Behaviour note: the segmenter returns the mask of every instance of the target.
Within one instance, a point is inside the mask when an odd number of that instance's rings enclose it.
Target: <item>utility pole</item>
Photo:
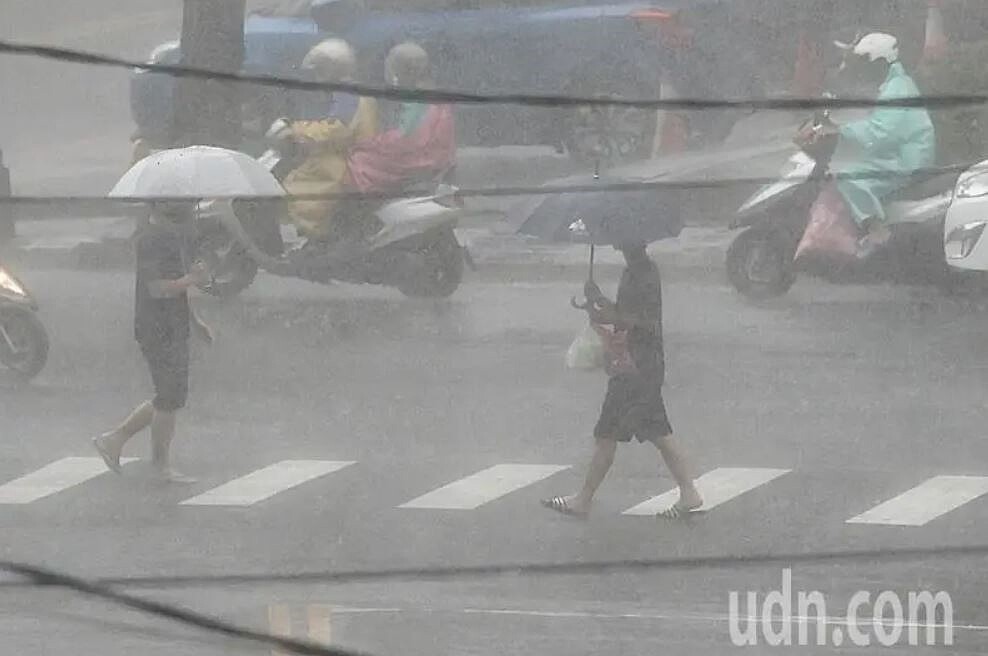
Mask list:
[[[172,140],[176,146],[203,145],[236,148],[240,145],[242,129],[242,114],[241,85],[229,82],[186,77],[178,79],[174,109]],[[184,8],[181,46],[183,66],[235,73],[242,70],[244,59],[244,28],[246,0],[184,0]]]

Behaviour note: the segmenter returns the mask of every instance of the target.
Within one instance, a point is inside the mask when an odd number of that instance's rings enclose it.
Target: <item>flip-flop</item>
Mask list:
[[[577,511],[571,508],[565,498],[558,496],[542,500],[541,504],[547,508],[564,515],[581,519],[586,519],[589,513],[584,511]]]
[[[702,504],[692,507],[684,506],[678,502],[656,514],[656,518],[666,520],[683,520],[688,518],[693,514],[699,512],[702,507]]]
[[[108,452],[102,444],[99,437],[97,437],[92,439],[93,446],[97,451],[110,471],[118,474],[123,473],[119,459],[119,455],[115,458]]]

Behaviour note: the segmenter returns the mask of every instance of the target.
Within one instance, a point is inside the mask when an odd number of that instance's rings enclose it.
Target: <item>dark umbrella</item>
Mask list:
[[[683,228],[679,191],[665,189],[649,189],[638,191],[613,191],[560,193],[526,202],[519,210],[528,215],[517,232],[552,242],[614,244],[630,241],[652,242],[677,237]],[[594,177],[587,180],[597,180],[603,185],[612,182],[628,182],[611,178]]]

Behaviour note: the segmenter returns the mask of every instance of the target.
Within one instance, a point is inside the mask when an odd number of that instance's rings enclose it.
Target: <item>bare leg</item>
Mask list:
[[[588,470],[583,487],[579,493],[575,495],[544,501],[543,504],[556,510],[572,514],[583,515],[589,512],[595,494],[613,464],[617,445],[616,440],[599,439],[595,440],[595,449]]]
[[[152,422],[154,411],[151,401],[146,401],[137,407],[117,428],[94,439],[94,445],[110,469],[117,472],[121,471],[119,461],[123,447],[132,437],[149,426]]]
[[[176,412],[162,411],[155,409],[151,425],[152,459],[152,466],[157,476],[168,482],[185,483],[193,483],[196,481],[173,470],[170,465],[170,447],[174,437],[176,422]]]
[[[680,497],[677,505],[684,510],[690,510],[698,508],[702,505],[702,498],[695,485],[693,474],[684,450],[674,436],[670,435],[656,442],[656,446],[659,450],[665,463],[677,484],[680,492]]]
[[[152,464],[159,472],[169,469],[170,448],[174,435],[176,424],[176,413],[170,412],[155,410],[151,424]]]

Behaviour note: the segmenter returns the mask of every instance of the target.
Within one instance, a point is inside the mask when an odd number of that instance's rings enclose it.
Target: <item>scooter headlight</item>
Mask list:
[[[956,194],[958,198],[975,198],[988,196],[988,170],[982,170],[970,174],[961,178],[958,182],[956,190]]]
[[[3,289],[18,296],[27,298],[27,292],[19,282],[8,272],[4,269],[0,268],[0,289]]]
[[[983,234],[988,226],[988,221],[978,221],[959,226],[950,232],[945,242],[946,255],[948,259],[955,260],[963,259],[969,256],[977,245]]]

